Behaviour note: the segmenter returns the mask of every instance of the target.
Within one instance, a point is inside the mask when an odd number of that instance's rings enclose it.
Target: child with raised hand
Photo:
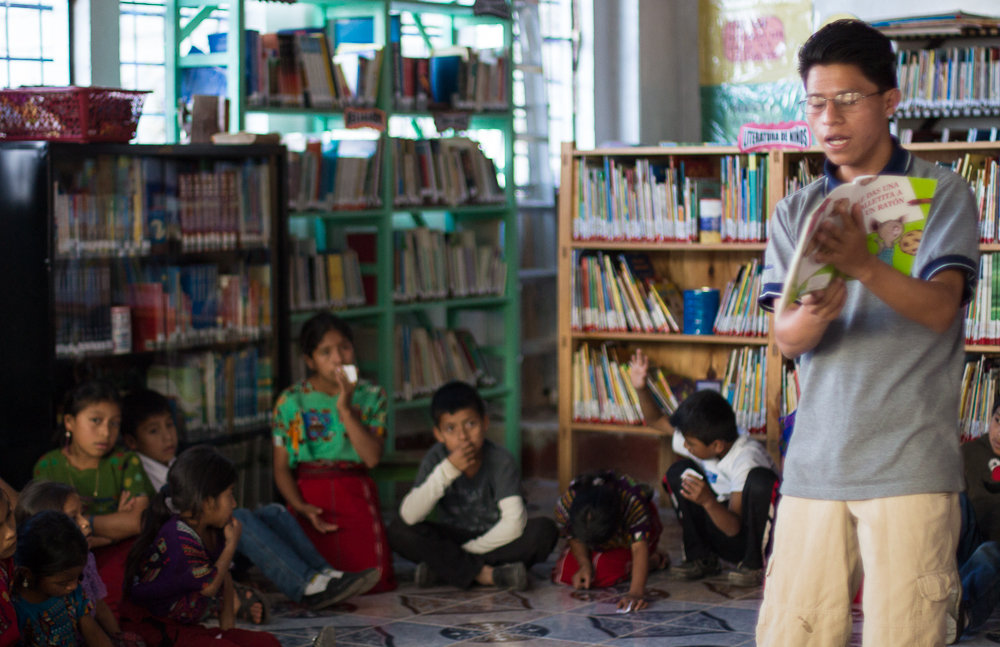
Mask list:
[[[289,598],[317,610],[331,606],[351,596],[364,593],[377,583],[379,576],[376,568],[356,573],[346,573],[333,569],[316,550],[301,528],[284,506],[273,503],[262,506],[255,511],[238,507],[232,514],[243,526],[236,551],[247,557]],[[165,485],[168,469],[176,459],[177,433],[168,399],[158,392],[139,388],[123,397],[121,433],[124,443],[138,455],[154,488],[158,490]]]
[[[475,583],[524,590],[529,584],[527,568],[546,559],[557,541],[556,525],[548,518],[528,518],[521,494],[520,472],[513,455],[485,437],[489,422],[483,400],[474,387],[463,382],[453,381],[439,388],[432,397],[431,410],[434,437],[438,441],[421,460],[414,486],[402,501],[398,517],[389,528],[390,543],[395,551],[417,564],[415,578],[418,586],[429,586],[437,577],[461,589]],[[426,521],[432,512],[436,512],[436,521]]]
[[[108,589],[107,603],[114,611],[120,599],[124,565],[130,544],[124,541],[139,534],[142,512],[148,505],[152,489],[139,459],[134,453],[116,447],[121,419],[119,394],[115,388],[101,381],[89,381],[76,386],[66,396],[63,412],[65,443],[63,447],[48,452],[39,459],[34,468],[34,478],[60,482],[72,486],[80,496],[84,514],[91,526],[93,533],[88,543],[93,549],[101,577]]]
[[[625,612],[641,610],[649,604],[643,598],[649,570],[663,567],[664,557],[656,551],[662,527],[652,496],[651,488],[625,475],[608,470],[581,476],[573,480],[556,505],[555,518],[561,534],[568,539],[566,549],[557,561],[552,576],[554,581],[571,585],[576,589],[610,587],[630,577],[630,589],[617,601],[617,607]]]
[[[17,548],[15,554],[14,601],[21,638],[24,646],[63,646],[112,647],[113,643],[94,617],[94,605],[79,585],[89,552],[86,540],[81,531],[69,517],[59,511],[45,510],[31,517],[19,528]]]
[[[8,647],[19,644],[20,638],[16,615],[12,598],[12,580],[14,573],[13,557],[17,546],[17,536],[14,509],[11,499],[6,488],[0,488],[0,647]]]
[[[93,533],[89,522],[83,515],[81,498],[73,488],[65,484],[52,481],[31,481],[21,493],[14,513],[17,526],[25,526],[28,519],[38,513],[47,510],[62,512],[75,522],[86,539]],[[102,628],[116,644],[123,645],[143,644],[137,635],[123,633],[117,619],[110,608],[104,600],[107,596],[107,589],[98,572],[95,558],[92,552],[88,551],[87,561],[82,574],[81,585],[84,595],[95,605],[94,616]]]
[[[343,571],[360,571],[370,568],[379,568],[380,579],[372,593],[396,589],[390,550],[381,516],[376,486],[368,471],[380,462],[383,450],[387,410],[387,398],[384,388],[364,380],[353,381],[356,359],[351,328],[342,320],[329,312],[320,312],[305,322],[300,333],[299,346],[310,374],[305,380],[286,389],[276,403],[273,424],[275,484],[304,531],[327,563]]]
[[[236,506],[233,490],[237,474],[233,464],[213,447],[199,444],[182,452],[168,472],[166,487],[156,494],[144,516],[142,530],[129,555],[126,571],[122,624],[141,635],[151,645],[163,644],[268,647],[279,646],[277,639],[267,633],[234,628],[238,603],[229,571],[240,535],[241,524],[231,515]],[[199,623],[218,617],[218,628],[207,628]]]

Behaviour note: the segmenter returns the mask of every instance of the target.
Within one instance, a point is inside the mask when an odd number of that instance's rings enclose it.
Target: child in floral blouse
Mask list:
[[[382,457],[387,415],[386,393],[381,386],[354,377],[355,354],[351,329],[345,322],[329,312],[322,312],[310,318],[302,327],[299,345],[310,374],[307,379],[286,389],[276,403],[272,432],[274,444],[274,477],[277,488],[322,557],[336,569],[347,572],[379,568],[380,580],[370,591],[381,592],[396,589],[391,552],[382,519],[375,483],[367,471],[377,465]]]

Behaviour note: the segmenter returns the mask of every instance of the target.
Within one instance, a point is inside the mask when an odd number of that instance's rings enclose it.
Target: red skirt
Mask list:
[[[318,463],[304,463],[299,465],[296,474],[296,482],[304,501],[323,509],[322,519],[339,527],[337,531],[322,534],[315,530],[307,519],[290,510],[321,555],[336,569],[352,572],[374,567],[380,570],[380,582],[369,592],[374,593],[394,590],[396,586],[392,564],[392,555],[381,516],[377,490],[374,482],[363,465],[351,463],[322,464]]]
[[[139,634],[149,647],[280,647],[280,643],[276,637],[269,633],[235,628],[223,631],[216,627],[207,627],[196,624],[182,624],[165,619],[152,617],[142,608],[126,600],[121,606],[120,624],[123,630]]]
[[[98,548],[93,550],[98,572],[107,590],[107,594],[104,600],[114,614],[118,616],[118,608],[121,602],[127,556],[135,540],[134,536],[111,545]]]

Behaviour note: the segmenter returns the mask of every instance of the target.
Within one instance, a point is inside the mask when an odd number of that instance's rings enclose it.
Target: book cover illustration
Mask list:
[[[935,179],[885,175],[875,176],[867,175],[833,189],[815,210],[806,217],[784,284],[784,288],[776,308],[777,314],[807,293],[824,289],[839,272],[830,264],[819,263],[813,258],[816,251],[814,235],[822,223],[838,217],[837,206],[843,203],[850,214],[855,204],[861,204],[863,226],[866,232],[869,252],[906,275],[910,275],[937,183]]]

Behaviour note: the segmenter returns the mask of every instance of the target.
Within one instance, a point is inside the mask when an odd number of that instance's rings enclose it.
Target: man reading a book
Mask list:
[[[863,579],[864,647],[943,645],[949,601],[954,606],[959,588],[954,557],[960,522],[957,494],[964,486],[956,427],[964,346],[962,307],[972,295],[978,267],[977,215],[969,187],[958,176],[908,153],[889,132],[889,121],[900,99],[891,41],[861,21],[840,19],[815,32],[799,51],[799,71],[807,91],[802,109],[826,157],[823,177],[779,202],[772,217],[760,305],[769,310],[781,291],[803,221],[834,187],[863,175],[886,174],[936,179],[936,188],[909,276],[870,253],[858,205],[838,207],[841,216],[820,225],[812,252],[817,262],[831,264],[843,277],[787,306],[774,320],[776,341],[784,356],[800,359],[801,396],[785,463],[773,548],[757,630],[757,645],[803,647],[848,644],[852,629],[851,603]]]

